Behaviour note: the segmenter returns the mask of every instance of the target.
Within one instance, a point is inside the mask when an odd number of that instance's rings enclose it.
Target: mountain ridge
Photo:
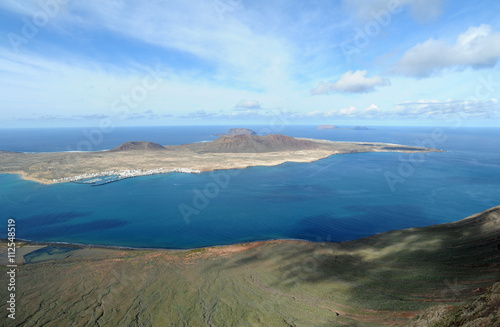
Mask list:
[[[146,141],[130,141],[122,144],[108,151],[111,151],[109,152],[130,151],[135,151],[139,150],[146,151],[158,151],[167,150],[166,148],[159,144],[154,142]]]
[[[267,152],[290,151],[316,149],[317,145],[311,141],[300,139],[280,134],[270,134],[265,136],[244,134],[245,135],[228,135],[222,136],[212,142],[208,142],[201,144],[195,144],[191,148],[201,152],[222,153],[256,153]]]

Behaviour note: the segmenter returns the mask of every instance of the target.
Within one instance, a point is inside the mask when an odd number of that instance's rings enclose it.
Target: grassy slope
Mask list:
[[[6,326],[269,326],[331,326],[402,325],[412,322],[430,308],[437,305],[463,306],[475,300],[500,278],[500,206],[455,223],[384,233],[360,240],[343,243],[315,243],[295,241],[275,241],[184,251],[140,251],[78,250],[70,258],[21,266],[17,278],[17,320],[7,321]],[[0,298],[7,299],[7,287],[0,287]],[[2,272],[1,285],[7,285],[6,274]],[[0,311],[6,313],[5,301],[1,302]]]

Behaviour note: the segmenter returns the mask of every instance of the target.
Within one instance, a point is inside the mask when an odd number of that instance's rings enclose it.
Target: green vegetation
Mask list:
[[[316,243],[297,241],[273,241],[181,251],[155,250],[143,251],[99,249],[78,249],[69,257],[20,266],[17,275],[17,317],[15,321],[6,320],[6,326],[316,326],[381,326],[385,325],[446,326],[482,319],[491,325],[498,324],[498,311],[500,282],[500,206],[456,223],[384,233],[356,241],[341,243]],[[6,285],[5,268],[1,267],[2,283]],[[7,299],[6,288],[1,288],[0,296]],[[6,313],[4,301],[0,309]]]
[[[200,253],[205,251],[205,248],[196,248],[198,249],[194,249],[190,250],[190,253]]]

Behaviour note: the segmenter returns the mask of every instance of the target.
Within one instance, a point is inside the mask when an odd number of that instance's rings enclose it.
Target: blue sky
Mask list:
[[[0,127],[19,127],[129,125],[269,124],[279,118],[291,124],[384,125],[443,125],[500,126],[500,1],[378,0],[249,1],[245,0],[151,1],[81,1],[59,0],[21,1],[3,0],[0,4]]]

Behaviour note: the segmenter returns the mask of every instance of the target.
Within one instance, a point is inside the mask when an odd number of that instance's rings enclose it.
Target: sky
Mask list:
[[[43,0],[37,1],[1,0],[0,8],[0,127],[126,126],[169,125],[236,125],[285,123],[289,124],[378,125],[500,126],[500,0],[463,1],[459,0],[238,0],[154,1]]]

